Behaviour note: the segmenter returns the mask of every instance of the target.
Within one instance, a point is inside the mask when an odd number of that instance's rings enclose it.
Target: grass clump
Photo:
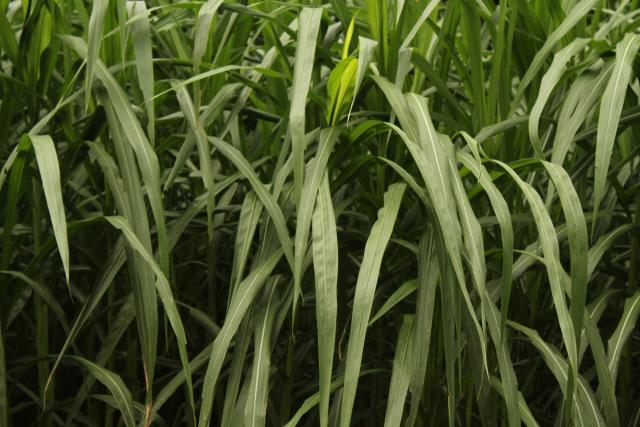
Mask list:
[[[0,427],[9,425],[386,426],[564,425],[635,426],[640,418],[638,319],[640,312],[640,144],[638,0],[462,0],[286,2],[268,1],[0,1],[0,230]]]

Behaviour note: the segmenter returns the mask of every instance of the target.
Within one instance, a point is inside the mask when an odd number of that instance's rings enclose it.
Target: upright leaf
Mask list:
[[[344,387],[341,410],[340,425],[346,427],[350,425],[354,401],[360,372],[367,326],[371,312],[374,294],[380,271],[383,255],[391,235],[398,213],[406,184],[392,184],[384,195],[385,203],[378,213],[378,219],[372,228],[366,244],[362,263],[359,270],[354,299],[354,303],[346,358]]]
[[[63,266],[67,282],[69,284],[69,247],[67,235],[67,225],[62,196],[62,190],[58,158],[53,141],[49,135],[30,135],[30,139],[33,145],[40,174],[51,221]]]
[[[637,291],[634,295],[626,299],[622,316],[620,321],[613,334],[608,342],[608,365],[615,385],[622,350],[634,330],[640,311],[640,291]]]
[[[624,38],[616,47],[616,54],[615,65],[601,101],[596,145],[595,171],[593,197],[593,210],[594,218],[592,222],[592,232],[595,231],[597,222],[600,204],[604,195],[606,180],[618,126],[627,88],[631,75],[633,62],[640,47],[640,36],[629,33]]]
[[[88,108],[91,93],[91,89],[97,61],[98,61],[103,35],[104,22],[107,14],[109,4],[109,0],[94,0],[89,22],[88,33],[88,52],[86,56],[87,65],[85,87],[86,107]]]
[[[312,227],[313,232],[312,247],[315,281],[317,334],[318,344],[320,403],[320,426],[326,427],[328,420],[329,403],[337,318],[338,245],[336,227],[336,220],[333,208],[327,174],[325,173],[317,195],[315,209],[313,214]]]
[[[211,422],[211,414],[216,385],[221,368],[230,343],[238,328],[242,319],[256,295],[282,256],[282,250],[276,250],[263,263],[256,267],[253,271],[240,285],[230,305],[223,327],[213,343],[202,390],[202,402],[198,422],[198,427],[208,427]]]
[[[406,397],[410,382],[412,355],[411,337],[414,325],[414,315],[405,315],[398,336],[394,359],[387,403],[387,409],[384,423],[385,427],[400,426]]]
[[[293,159],[295,199],[297,204],[302,194],[304,178],[304,146],[306,100],[311,81],[311,75],[313,68],[316,46],[322,10],[321,8],[303,8],[298,19],[298,39],[295,58],[289,117]]]

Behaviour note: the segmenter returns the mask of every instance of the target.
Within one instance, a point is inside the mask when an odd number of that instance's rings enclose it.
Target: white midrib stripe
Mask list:
[[[382,208],[382,221],[378,220],[374,225],[372,229],[372,234],[375,230],[376,233],[374,249],[374,254],[380,254],[379,247],[381,239],[381,235],[385,228],[387,218],[387,211],[393,207],[393,210],[397,210],[395,200],[394,203]],[[345,389],[349,386],[355,390],[359,376],[360,368],[359,366],[349,368],[349,361],[353,361],[349,358],[352,342],[350,338],[347,353],[347,362],[345,378]],[[354,338],[356,339],[353,344],[358,346],[358,348],[363,347],[364,343],[364,337],[361,338],[360,328],[355,330]],[[372,268],[375,264],[371,262],[367,269],[363,278],[365,287],[370,281],[372,273]],[[346,415],[347,411],[352,412],[353,403],[355,396],[349,397],[350,403],[342,407],[341,418]],[[356,373],[355,378],[355,382],[351,375],[347,374],[351,372]],[[356,293],[358,288],[358,283],[356,283]],[[374,259],[375,257],[369,257],[366,259]],[[367,253],[365,245],[365,256]],[[358,307],[362,309],[367,307]],[[363,340],[362,344],[358,343]],[[367,318],[364,322],[368,322]],[[347,381],[347,377],[349,377],[349,381]],[[352,396],[350,392],[348,396]],[[363,301],[360,299],[356,301]],[[355,317],[351,318],[355,320]],[[361,357],[357,358],[361,360]],[[375,227],[379,225],[379,227]]]
[[[318,176],[320,171],[324,173],[324,169],[321,170],[320,165],[320,161],[324,156],[328,145],[333,145],[328,143],[335,128],[333,128],[330,132],[325,141],[326,143],[320,147],[320,151],[315,158],[313,172],[309,180],[312,185],[322,177],[322,175]],[[305,198],[304,210],[300,211],[304,213],[303,217],[304,221],[301,224],[302,228],[299,233],[304,234],[308,229],[308,224],[310,220],[310,205],[312,200],[315,201],[316,195],[310,196]],[[298,257],[300,257],[300,253],[303,249],[300,245],[304,242],[298,241],[295,249]],[[318,185],[315,192],[317,195],[317,190]]]
[[[551,164],[549,163],[551,169],[554,169],[555,174],[558,179],[557,187],[562,187],[564,191],[563,192],[569,193],[566,200],[568,209],[571,211],[572,216],[577,217],[577,211],[575,208],[575,204],[571,202],[570,197],[571,199],[571,193],[570,195],[571,188],[566,185],[566,180],[563,180],[562,173],[557,168],[556,170],[557,165]],[[577,250],[582,250],[582,243],[581,239],[577,239],[578,245]],[[577,194],[575,198],[577,200]],[[574,273],[572,270],[572,274]],[[564,169],[561,170],[564,171]],[[561,199],[562,202],[562,196]]]
[[[635,301],[632,304],[628,312],[628,314],[624,321],[620,330],[621,332],[625,329],[626,325],[631,317],[631,313],[632,314],[635,307],[640,301],[640,294],[638,294]],[[610,358],[609,365],[609,370],[611,371],[614,362],[616,358],[617,353],[619,350],[621,339],[621,333],[620,336],[616,343],[613,350],[614,350]]]
[[[471,224],[470,219],[465,208],[463,206],[461,210],[464,217],[466,225],[469,231],[469,235],[474,253],[478,260],[481,259],[480,255],[477,249],[476,243]],[[456,190],[459,194],[460,199],[465,196],[460,187],[462,183],[458,180],[454,179],[456,186]],[[451,169],[453,173],[457,172],[454,167],[454,166],[451,160],[449,163]],[[482,279],[477,277],[476,284],[479,290],[480,285],[479,281]]]
[[[563,378],[564,378],[565,384],[569,381],[566,373],[557,357],[541,338],[540,340],[542,345],[546,348],[555,364],[559,368]],[[592,408],[594,414],[598,413],[590,395],[588,391],[584,385],[580,380],[580,378],[576,377],[576,381],[579,387],[584,393],[589,403]],[[579,409],[579,405],[577,401],[575,401],[576,407],[578,410],[577,412],[580,418],[582,422],[582,415]],[[596,415],[596,422],[600,425],[598,417]],[[565,368],[568,369],[568,366]],[[584,422],[581,423],[584,425]]]
[[[425,123],[429,137],[431,141],[430,147],[433,152],[434,158],[438,172],[443,191],[447,195],[447,188],[444,181],[444,177],[436,149],[435,144],[439,142],[437,140],[432,133],[428,120],[420,102],[416,95],[412,93],[412,97],[413,97],[419,109]]]
[[[619,67],[617,73],[615,80],[615,87],[618,87],[619,82],[623,68],[624,62],[628,52],[634,43],[635,35],[629,41],[620,59]],[[607,123],[611,123],[612,108],[610,108],[608,114],[607,119]],[[605,137],[608,137],[611,130],[607,125]]]
[[[256,382],[254,393],[253,405],[252,416],[252,425],[255,425],[256,404],[258,392],[258,383],[260,376],[260,368],[261,366],[259,362],[261,360],[263,351],[265,338],[265,334],[267,329],[266,324],[263,324],[259,342],[260,342],[257,361]],[[265,316],[265,320],[267,320],[269,316],[269,312],[273,296],[273,290],[272,290],[267,306]]]
[[[537,211],[531,202],[542,203],[537,192],[527,183],[521,180],[519,176],[509,167],[501,161],[494,160],[499,164],[508,172],[519,185],[527,197],[530,202],[532,215],[537,218],[536,223],[540,220],[542,227],[538,227],[541,244],[544,239],[552,246],[552,259],[556,260],[559,251],[556,237],[555,244],[553,246],[554,240],[547,231],[548,222],[545,217],[536,213]],[[552,296],[556,294],[560,303],[556,309],[559,317],[564,317],[567,322],[560,321],[560,325],[570,359],[574,361],[573,355],[577,356],[577,349],[574,341],[571,333],[572,325],[566,309],[566,304],[563,291],[551,286]],[[553,274],[553,280],[560,286],[560,274],[558,270],[558,266],[555,262],[551,262],[553,268],[549,268]],[[545,252],[544,247],[547,245],[542,245],[543,253]],[[553,229],[553,223],[549,226]],[[534,198],[537,194],[538,199]]]
[[[147,142],[144,134],[141,135],[142,131],[137,122],[135,115],[126,101],[123,91],[106,69],[103,63],[99,62],[98,70],[103,73],[106,81],[113,86],[112,89],[122,104],[125,112],[129,119],[130,119],[137,138],[142,145],[142,148],[134,143],[134,151],[143,153],[148,169],[149,173],[151,173],[153,169],[146,149],[147,148],[144,143]]]

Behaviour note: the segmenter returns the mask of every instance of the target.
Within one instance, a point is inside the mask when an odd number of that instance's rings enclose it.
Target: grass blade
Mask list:
[[[520,414],[522,415],[522,420],[524,424],[528,427],[539,427],[539,425],[532,414],[523,397],[522,393],[518,392],[518,402]],[[491,377],[490,379],[492,387],[496,389],[503,397],[504,395],[504,390],[501,384],[497,378]]]
[[[118,408],[122,414],[125,425],[129,427],[136,427],[132,397],[131,393],[124,383],[120,376],[84,358],[75,356],[66,356],[71,360],[79,364],[83,367],[109,390]]]
[[[209,140],[227,159],[231,161],[234,165],[250,183],[253,189],[268,212],[273,222],[285,256],[293,272],[294,268],[293,242],[291,240],[282,211],[273,196],[259,178],[249,163],[244,157],[241,152],[226,142],[218,138],[210,137]]]
[[[27,284],[30,288],[34,290],[36,293],[49,307],[58,320],[64,331],[68,334],[69,330],[67,316],[51,291],[40,283],[30,278],[23,273],[15,271],[0,271],[0,274],[3,274],[11,276],[20,280]]]
[[[390,311],[394,307],[416,291],[418,288],[418,283],[415,279],[406,282],[395,290],[393,293],[378,310],[369,322],[369,326],[370,326]]]
[[[213,344],[203,385],[202,400],[198,423],[198,427],[205,427],[210,424],[212,407],[215,388],[222,365],[230,343],[238,328],[242,319],[256,295],[271,273],[282,256],[282,250],[276,250],[240,284],[236,294],[230,304],[226,320]]]
[[[278,307],[277,293],[278,289],[277,278],[271,285],[265,307],[258,316],[260,320],[256,327],[255,336],[255,346],[254,359],[248,396],[245,407],[244,414],[244,419],[245,425],[252,426],[261,425],[265,424],[267,405],[270,360],[271,354],[271,336],[274,326],[274,321],[275,311]]]
[[[616,54],[615,65],[601,101],[596,146],[596,151],[593,202],[593,209],[594,219],[592,223],[592,235],[595,230],[601,201],[604,195],[605,185],[619,121],[623,106],[626,90],[630,80],[633,61],[640,46],[640,37],[632,34],[627,34],[623,40],[616,46]]]
[[[154,77],[153,58],[150,24],[148,10],[144,1],[127,1],[127,6],[129,10],[129,16],[135,20],[132,25],[132,37],[135,55],[138,80],[145,102],[144,102],[147,115],[147,129],[151,145],[155,146],[155,120],[154,85],[155,81]]]
[[[367,70],[375,54],[377,43],[373,40],[363,37],[358,37],[358,44],[359,42],[356,76],[353,95],[349,111],[349,118],[350,118],[358,91],[361,87]]]
[[[595,363],[599,382],[599,386],[597,395],[602,403],[604,409],[607,425],[616,426],[620,425],[617,403],[615,395],[615,388],[612,375],[608,367],[606,354],[602,340],[597,328],[597,324],[585,309],[584,320],[584,327],[591,349]]]
[[[211,27],[213,19],[223,0],[208,0],[199,10],[196,22],[193,52],[193,60],[194,70],[198,73],[201,63],[206,51],[208,45]]]
[[[560,80],[567,64],[571,59],[586,46],[588,39],[576,39],[556,54],[550,67],[543,77],[540,86],[540,90],[529,116],[529,135],[533,146],[537,155],[542,156],[542,146],[539,135],[539,125],[540,117],[547,102],[553,90]]]
[[[135,234],[124,217],[106,217],[107,221],[117,229],[121,231],[133,249],[141,255],[155,273],[157,279],[155,284],[166,313],[177,340],[182,366],[183,374],[187,382],[191,411],[195,408],[193,396],[193,389],[189,364],[186,348],[186,337],[183,325],[174,300],[169,283],[161,269],[152,256],[144,247]]]
[[[546,162],[542,162],[555,186],[560,198],[567,226],[568,240],[570,248],[571,278],[571,315],[576,335],[578,349],[580,345],[579,341],[587,295],[588,259],[588,238],[586,221],[578,195],[567,172],[561,166]]]
[[[335,213],[334,214],[327,174],[325,173],[317,195],[316,203],[312,221],[312,249],[315,279],[317,336],[318,345],[320,404],[320,425],[326,427],[328,420],[329,400],[335,343],[337,312],[338,248]]]
[[[93,4],[89,21],[87,46],[88,46],[86,58],[87,63],[85,87],[86,107],[88,109],[91,93],[91,89],[96,66],[99,59],[100,50],[102,42],[104,23],[108,10],[109,0],[96,0]]]
[[[598,0],[581,0],[578,4],[574,5],[567,14],[564,20],[547,38],[543,46],[536,53],[518,87],[517,92],[512,102],[511,110],[514,111],[517,107],[523,95],[525,90],[531,83],[540,70],[544,66],[544,62],[553,49],[570,30],[577,25],[580,20],[597,4]]]
[[[434,243],[433,231],[429,229],[421,239],[418,255],[418,290],[415,320],[412,338],[412,363],[409,390],[411,394],[411,406],[407,421],[407,426],[413,426],[417,416],[420,402],[422,398],[432,336],[434,332],[433,323],[436,291],[439,275],[438,259],[434,250]]]
[[[640,290],[625,300],[623,315],[608,343],[608,364],[614,384],[616,380],[622,350],[635,327],[640,311]]]
[[[301,284],[300,283],[303,272],[303,265],[304,257],[307,251],[308,235],[314,207],[322,178],[327,168],[329,157],[338,138],[340,133],[338,128],[330,128],[322,131],[320,135],[318,149],[316,155],[309,165],[309,170],[304,185],[302,194],[298,204],[297,215],[296,231],[294,243],[294,297],[293,301],[294,313],[296,309],[298,297],[300,293]]]
[[[231,278],[232,290],[230,293],[230,299],[242,279],[249,255],[251,244],[253,240],[263,206],[257,197],[255,192],[248,192],[243,202],[239,218],[234,249],[233,265]]]
[[[197,147],[200,160],[200,171],[204,187],[207,193],[207,228],[209,241],[213,240],[213,212],[215,205],[214,193],[215,194],[213,173],[211,167],[211,159],[210,148],[205,131],[199,116],[195,110],[195,107],[185,87],[178,87],[176,82],[172,82],[175,91],[180,105],[184,115],[188,122]]]
[[[392,184],[385,194],[385,203],[378,213],[378,219],[373,226],[366,245],[362,263],[358,275],[350,333],[346,359],[344,388],[342,398],[342,406],[340,420],[340,426],[347,427],[350,423],[360,370],[367,326],[371,311],[375,289],[380,271],[383,254],[392,232],[398,213],[406,184]]]
[[[304,178],[304,159],[305,109],[306,100],[310,85],[316,48],[316,44],[322,11],[320,8],[303,8],[298,19],[299,32],[294,65],[293,84],[291,91],[291,100],[289,117],[294,169],[294,178],[295,200],[299,201],[302,195]]]
[[[562,284],[562,279],[565,273],[559,261],[559,248],[556,231],[540,197],[536,190],[523,180],[506,164],[497,160],[492,160],[501,167],[511,176],[525,196],[530,206],[538,231],[540,242],[544,256],[548,276],[550,284],[553,301],[569,360],[569,379],[567,387],[567,399],[570,405],[572,399],[573,389],[572,379],[575,379],[578,371],[577,354],[577,348],[576,343],[579,338],[576,334],[572,319],[568,312],[564,295],[564,288]]]
[[[567,396],[568,383],[571,373],[567,371],[570,368],[564,359],[559,355],[557,351],[544,341],[536,331],[518,324],[510,321],[510,325],[517,330],[525,334],[542,355],[547,365],[557,379],[563,389],[563,393]],[[591,424],[599,427],[605,425],[597,403],[595,397],[588,384],[582,377],[578,377],[577,386],[577,399],[573,400],[573,405],[576,415],[576,421],[582,425]]]
[[[414,320],[414,315],[405,315],[399,332],[393,364],[392,373],[389,389],[389,396],[384,426],[400,426],[407,392],[409,387],[412,361],[412,342],[410,338],[413,334]]]
[[[502,246],[502,267],[501,324],[500,331],[504,336],[506,323],[508,316],[512,282],[514,234],[510,211],[504,198],[496,186],[492,181],[488,172],[482,164],[466,153],[458,152],[457,155],[462,164],[470,170],[474,175],[487,194],[500,226]],[[468,141],[472,141],[466,135],[465,137]]]
[[[67,226],[66,219],[62,197],[62,189],[58,159],[53,141],[50,136],[30,135],[30,139],[33,145],[42,181],[43,188],[53,228],[64,270],[67,283],[69,283],[69,247],[67,235]]]

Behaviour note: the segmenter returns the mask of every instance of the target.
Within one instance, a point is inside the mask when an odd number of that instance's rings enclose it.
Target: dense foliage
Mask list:
[[[0,0],[0,426],[44,425],[341,426],[541,425],[636,426],[640,421],[640,197],[640,11],[637,0],[338,0],[310,3],[263,1]]]

